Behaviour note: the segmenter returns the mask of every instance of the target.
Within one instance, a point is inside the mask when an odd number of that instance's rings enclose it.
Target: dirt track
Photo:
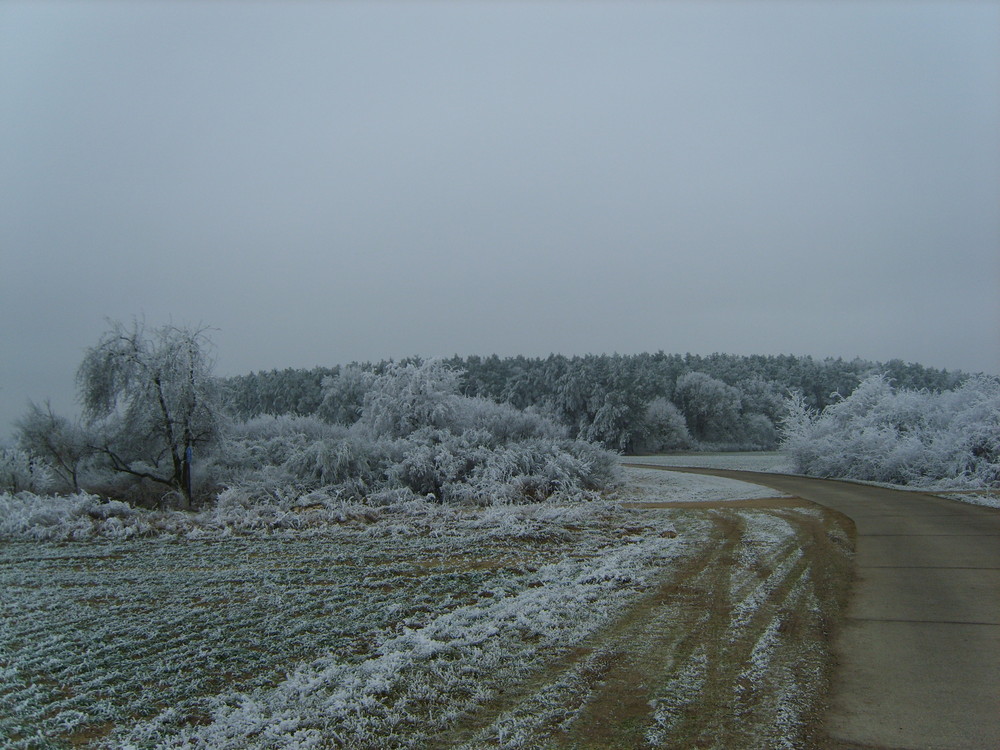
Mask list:
[[[831,748],[977,749],[1000,748],[1000,512],[921,494],[848,483],[760,473],[705,469],[681,470],[749,481],[816,502],[847,515],[856,526],[856,579],[843,626],[835,643],[836,667],[830,706],[823,723]]]
[[[690,539],[692,552],[681,566],[665,570],[662,578],[629,613],[554,662],[542,673],[485,706],[437,741],[433,747],[584,748],[741,748],[813,747],[822,742],[820,721],[831,665],[827,644],[832,622],[840,618],[850,569],[850,530],[844,517],[803,501],[782,498],[749,501],[728,507],[685,507],[669,513],[697,515],[711,521],[711,538]],[[651,524],[668,518],[661,503],[631,504],[638,519],[648,514]]]

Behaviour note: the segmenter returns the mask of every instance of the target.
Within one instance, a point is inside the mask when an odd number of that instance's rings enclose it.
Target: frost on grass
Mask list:
[[[796,541],[795,527],[801,509],[785,511],[784,517],[753,511],[738,511],[741,532],[733,552],[727,586],[714,589],[715,610],[704,613],[695,627],[709,630],[714,617],[721,636],[693,649],[674,664],[669,677],[653,697],[651,722],[643,737],[650,747],[704,746],[788,748],[802,747],[806,728],[823,679],[824,653],[820,643],[795,637],[798,627],[818,628],[819,609],[812,577]]]
[[[624,486],[616,492],[619,499],[630,502],[717,502],[776,497],[778,493],[773,489],[750,483],[724,478],[625,466],[623,470],[625,479]]]
[[[704,648],[700,647],[694,651],[681,668],[677,669],[658,696],[649,703],[652,709],[652,725],[646,732],[645,739],[650,746],[657,747],[667,743],[676,730],[685,712],[699,700],[705,684],[708,665],[708,658]]]
[[[113,538],[84,531],[90,542],[12,541],[0,548],[0,730],[11,748],[102,747],[416,747],[612,619],[646,590],[652,577],[684,551],[683,537],[662,536],[656,527],[632,528],[629,512],[605,503],[528,505],[475,511],[425,503],[398,506],[393,514],[355,515],[306,533],[274,526],[241,535],[216,531]],[[62,526],[88,528],[122,518],[84,495],[72,520],[53,520],[57,540],[73,539]]]
[[[800,549],[784,550],[784,542],[794,534],[793,529],[787,521],[778,517],[754,515],[752,524],[747,524],[735,554],[736,562],[740,569],[758,568],[773,571],[761,580],[750,579],[749,585],[745,578],[733,577],[730,586],[730,598],[733,603],[729,638],[735,639],[746,627],[762,606],[786,580],[801,559],[803,554]]]
[[[776,452],[730,452],[724,453],[706,452],[668,455],[647,455],[623,458],[626,463],[646,464],[673,467],[702,467],[748,471],[784,473],[791,470],[791,463],[786,455]]]
[[[292,502],[257,503],[247,502],[227,490],[211,509],[196,514],[179,511],[154,511],[138,509],[119,501],[108,501],[93,495],[81,493],[66,497],[24,493],[0,495],[0,539],[49,541],[124,540],[141,537],[158,537],[193,538],[287,530],[308,530],[359,519],[371,519],[380,515],[382,509],[338,500],[322,493],[310,493]]]
[[[511,691],[464,734],[448,736],[439,746],[518,748],[579,747],[808,747],[812,721],[823,684],[826,656],[820,633],[823,618],[810,569],[815,553],[804,560],[800,548],[803,535],[824,522],[799,508],[783,508],[775,512],[757,509],[693,511],[710,520],[718,535],[701,530],[708,546],[666,575],[655,594],[643,600],[609,628],[582,642],[571,656],[519,690]],[[690,516],[687,511],[674,511],[676,517]]]
[[[332,654],[295,670],[277,688],[231,696],[215,714],[211,725],[193,729],[176,739],[178,745],[196,744],[222,748],[247,746],[249,735],[257,746],[315,742],[317,746],[333,737],[350,747],[414,746],[493,695],[500,686],[515,682],[554,651],[572,645],[600,624],[628,598],[628,590],[644,577],[643,568],[661,545],[652,540],[612,551],[596,565],[586,561],[563,561],[542,567],[527,577],[527,589],[495,591],[483,601],[464,605],[411,627],[377,634],[372,656],[357,663]],[[142,737],[143,726],[134,731]]]

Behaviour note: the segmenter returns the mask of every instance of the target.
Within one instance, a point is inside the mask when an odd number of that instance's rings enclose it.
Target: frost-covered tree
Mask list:
[[[76,493],[80,489],[80,473],[84,463],[93,453],[88,434],[81,425],[54,413],[48,401],[43,407],[31,402],[26,414],[16,422],[18,445],[30,455],[38,456],[46,462],[60,482]]]
[[[323,397],[323,381],[337,375],[339,368],[328,368],[318,367],[310,370],[289,368],[254,373],[223,379],[222,384],[227,412],[236,419],[247,419],[264,414],[284,414],[307,415],[314,413],[318,410]]]
[[[738,389],[702,372],[689,372],[678,378],[674,392],[674,401],[679,407],[685,417],[687,425],[695,439],[703,441],[718,441],[731,439],[739,428],[741,409],[741,393]]]
[[[147,331],[141,323],[134,322],[130,328],[114,321],[95,346],[88,349],[77,373],[77,382],[87,424],[95,433],[94,449],[104,456],[113,471],[160,484],[175,490],[191,505],[191,462],[194,449],[214,441],[219,431],[219,409],[217,384],[211,375],[210,344],[205,327],[187,328],[168,325]]]
[[[365,369],[358,365],[353,364],[345,367],[335,375],[324,378],[322,382],[323,394],[317,413],[320,417],[332,423],[350,425],[358,421],[362,413],[366,396],[371,389],[376,376],[370,369]]]
[[[665,451],[676,450],[689,447],[691,443],[691,438],[683,415],[675,405],[665,398],[661,397],[650,402],[646,408],[641,430],[631,447],[632,452],[641,454],[657,453]]]
[[[642,428],[637,416],[635,405],[630,404],[623,393],[614,391],[606,394],[603,403],[597,410],[590,423],[580,431],[580,436],[587,441],[598,442],[616,451],[625,452],[631,448],[637,430]]]
[[[742,410],[744,414],[757,414],[765,416],[773,424],[779,421],[784,413],[785,399],[784,393],[777,383],[767,380],[755,375],[739,382],[738,386],[741,393],[742,403]]]
[[[779,432],[770,418],[764,414],[758,413],[744,413],[740,424],[739,443],[744,449],[761,450],[773,450],[780,444]]]
[[[400,438],[426,427],[437,428],[447,427],[455,420],[461,399],[459,395],[461,372],[449,367],[443,360],[428,360],[420,364],[390,364],[384,373],[375,378],[365,397],[360,421],[374,436]]]

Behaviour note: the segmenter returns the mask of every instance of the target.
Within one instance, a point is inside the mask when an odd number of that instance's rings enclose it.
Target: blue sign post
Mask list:
[[[185,480],[189,507],[192,504],[192,473],[193,449],[191,445],[186,446],[185,459]]]

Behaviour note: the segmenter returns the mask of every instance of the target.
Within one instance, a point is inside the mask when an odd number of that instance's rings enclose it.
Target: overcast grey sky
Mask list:
[[[74,370],[109,318],[212,325],[219,374],[420,355],[676,352],[784,353],[908,360],[939,367],[1000,372],[1000,2],[90,2],[5,2],[0,9],[0,438],[32,398],[72,411]]]

